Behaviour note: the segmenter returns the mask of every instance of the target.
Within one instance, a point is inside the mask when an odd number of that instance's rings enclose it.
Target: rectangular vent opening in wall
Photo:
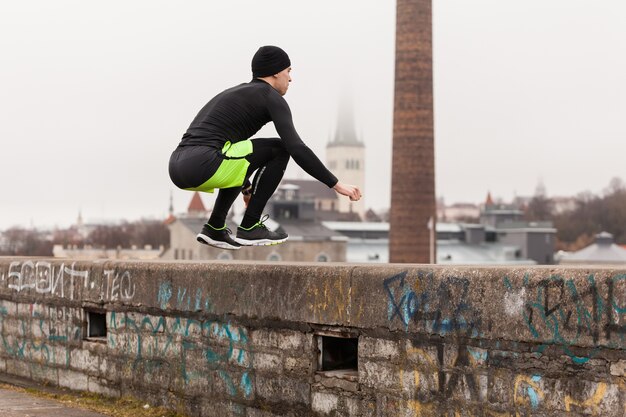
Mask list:
[[[318,371],[326,373],[331,373],[335,376],[358,376],[358,337],[354,337],[334,336],[326,334],[317,335],[319,355],[318,362]]]
[[[86,311],[87,321],[87,330],[86,334],[88,339],[106,339],[107,334],[106,321],[106,313],[102,312]]]

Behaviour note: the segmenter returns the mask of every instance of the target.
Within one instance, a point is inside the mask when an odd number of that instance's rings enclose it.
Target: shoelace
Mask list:
[[[269,230],[265,224],[264,223],[265,221],[269,219],[269,215],[266,214],[261,218],[259,222],[256,223],[255,228],[258,227],[267,230]]]

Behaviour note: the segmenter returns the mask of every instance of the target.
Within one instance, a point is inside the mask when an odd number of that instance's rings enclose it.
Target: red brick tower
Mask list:
[[[390,262],[399,263],[429,263],[431,259],[431,241],[429,227],[429,218],[436,219],[434,155],[433,97],[432,58],[432,13],[431,0],[397,0],[395,90],[392,173],[390,220]]]

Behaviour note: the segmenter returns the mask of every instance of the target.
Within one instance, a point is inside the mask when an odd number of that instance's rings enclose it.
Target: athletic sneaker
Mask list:
[[[246,229],[240,226],[237,228],[236,241],[244,246],[260,246],[273,245],[285,242],[288,238],[287,233],[276,231],[270,231],[263,223],[270,217],[266,214],[262,219],[250,228]]]
[[[236,250],[240,249],[241,245],[231,238],[231,230],[225,226],[219,229],[214,228],[210,225],[207,222],[203,227],[201,232],[197,236],[197,241],[204,244],[223,249],[232,250]]]

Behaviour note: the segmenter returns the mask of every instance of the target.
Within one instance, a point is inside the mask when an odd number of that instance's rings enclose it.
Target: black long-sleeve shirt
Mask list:
[[[268,122],[272,121],[287,151],[298,165],[311,176],[330,187],[334,186],[338,181],[306,144],[301,140],[294,126],[290,109],[284,98],[268,83],[259,79],[254,79],[250,82],[242,84],[223,91],[208,102],[197,115],[184,135],[179,146],[187,146],[202,145],[221,150],[227,140],[233,143],[248,139],[261,129]]]

